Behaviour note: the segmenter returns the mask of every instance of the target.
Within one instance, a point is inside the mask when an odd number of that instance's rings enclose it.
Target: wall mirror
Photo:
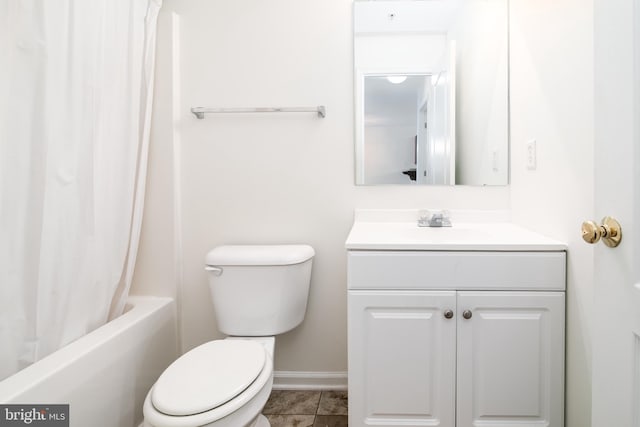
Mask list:
[[[507,185],[509,177],[509,139],[508,0],[354,0],[354,32],[356,184],[371,185],[381,184],[474,185]]]

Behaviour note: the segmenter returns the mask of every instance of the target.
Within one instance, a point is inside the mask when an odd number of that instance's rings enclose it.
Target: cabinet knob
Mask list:
[[[452,310],[450,309],[448,309],[444,311],[444,316],[446,319],[450,319],[453,318],[454,314]]]
[[[470,319],[472,316],[472,312],[469,310],[464,310],[462,315],[464,319]]]

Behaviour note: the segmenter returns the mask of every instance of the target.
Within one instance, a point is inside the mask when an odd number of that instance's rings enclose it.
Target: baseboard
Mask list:
[[[347,372],[315,372],[293,371],[275,371],[273,389],[276,390],[347,390]]]

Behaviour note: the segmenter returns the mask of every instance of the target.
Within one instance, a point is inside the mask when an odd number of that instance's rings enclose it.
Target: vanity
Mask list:
[[[564,423],[564,390],[566,245],[507,222],[508,217],[502,212],[454,212],[451,216],[453,227],[417,227],[417,211],[356,211],[355,222],[346,242],[348,253],[348,336],[349,426],[525,427],[532,426],[562,427]]]

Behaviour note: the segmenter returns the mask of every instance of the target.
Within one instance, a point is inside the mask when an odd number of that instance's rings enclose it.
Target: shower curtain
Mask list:
[[[141,225],[151,108],[156,22],[161,0],[0,0],[0,380],[27,366],[96,328],[122,312],[131,282]]]

